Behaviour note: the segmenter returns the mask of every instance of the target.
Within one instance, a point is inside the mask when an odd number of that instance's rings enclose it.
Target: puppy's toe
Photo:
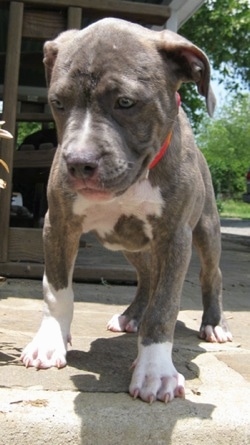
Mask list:
[[[138,324],[136,320],[132,319],[131,320],[125,315],[123,315],[115,314],[110,320],[107,325],[107,329],[114,332],[121,332],[136,333],[138,329]]]
[[[185,395],[184,385],[185,381],[183,376],[177,372],[172,362],[171,355],[170,353],[172,348],[170,343],[163,343],[161,344],[153,344],[149,346],[140,345],[138,356],[133,365],[134,370],[129,390],[130,395],[134,398],[138,397],[150,404],[157,400],[167,403],[171,401],[176,397],[184,397]]]
[[[229,330],[218,325],[217,326],[207,325],[206,326],[202,326],[199,333],[199,338],[200,338],[208,342],[215,343],[224,343],[228,341],[232,342],[232,335],[230,331]]]
[[[126,326],[128,322],[128,318],[126,316],[118,314],[115,314],[109,321],[107,324],[107,329],[114,332],[124,332],[125,330],[125,326]]]

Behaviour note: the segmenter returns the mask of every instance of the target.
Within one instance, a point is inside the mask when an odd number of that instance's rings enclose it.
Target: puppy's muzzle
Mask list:
[[[131,184],[131,178],[130,171],[131,173],[130,163],[125,159],[120,158],[116,159],[112,154],[109,156],[101,156],[95,153],[81,153],[80,155],[77,153],[68,153],[63,155],[66,166],[69,186],[74,190],[83,190],[90,189],[111,191],[117,193],[126,190]]]

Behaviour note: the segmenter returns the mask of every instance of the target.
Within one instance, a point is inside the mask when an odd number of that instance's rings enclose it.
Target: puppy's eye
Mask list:
[[[64,107],[61,101],[57,99],[51,99],[51,104],[57,109],[61,111],[65,110],[64,109]]]
[[[120,97],[117,101],[117,108],[125,108],[127,109],[133,107],[135,105],[135,101],[127,97]]]

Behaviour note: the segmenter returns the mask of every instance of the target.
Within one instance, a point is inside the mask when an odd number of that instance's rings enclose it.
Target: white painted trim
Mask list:
[[[177,32],[184,23],[205,3],[205,0],[174,0],[170,1],[168,0],[163,0],[162,4],[170,7],[171,11],[171,15],[170,19],[166,23],[165,28]]]

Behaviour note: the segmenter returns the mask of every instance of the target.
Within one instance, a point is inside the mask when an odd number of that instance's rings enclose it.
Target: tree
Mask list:
[[[205,51],[213,68],[217,72],[219,80],[229,92],[242,91],[248,89],[250,85],[250,47],[249,43],[250,35],[250,13],[249,0],[207,0],[194,16],[189,19],[180,29],[181,34]],[[192,88],[184,86],[181,93],[184,106],[195,126],[201,121],[203,113],[199,110],[204,110],[204,102],[198,96],[196,91]]]
[[[216,195],[221,193],[231,197],[234,197],[245,191],[245,175],[250,165],[250,94],[240,95],[233,98],[221,108],[214,120],[211,120],[205,115],[200,125],[197,138],[199,146],[206,158],[211,172],[214,187]]]

